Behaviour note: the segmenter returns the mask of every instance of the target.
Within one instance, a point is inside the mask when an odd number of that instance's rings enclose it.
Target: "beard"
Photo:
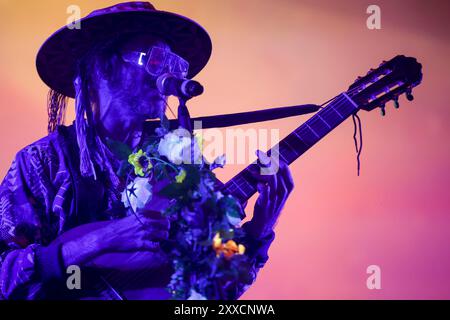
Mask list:
[[[117,91],[117,95],[115,95],[114,100],[115,104],[117,104],[121,106],[123,113],[140,118],[144,120],[149,119],[159,118],[165,110],[166,106],[166,101],[164,97],[159,94],[155,89],[144,90],[146,91],[141,90],[133,92],[127,90],[123,90]]]

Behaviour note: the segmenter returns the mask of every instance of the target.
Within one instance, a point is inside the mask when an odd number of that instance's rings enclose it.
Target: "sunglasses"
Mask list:
[[[189,63],[185,60],[172,52],[167,48],[163,48],[156,46],[152,46],[147,52],[133,51],[123,52],[121,55],[124,61],[145,69],[150,75],[156,78],[165,73],[169,73],[182,78],[186,78],[189,70]]]

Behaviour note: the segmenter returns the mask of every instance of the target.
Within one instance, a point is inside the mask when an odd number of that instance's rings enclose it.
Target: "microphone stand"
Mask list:
[[[185,97],[179,97],[178,116],[178,123],[179,127],[186,129],[188,132],[192,134],[192,122],[190,116],[189,111],[186,105],[186,103],[189,98]]]
[[[317,112],[320,108],[320,106],[314,104],[310,104],[291,106],[272,108],[254,111],[242,112],[238,113],[217,115],[191,118],[186,105],[187,98],[179,98],[180,104],[178,108],[178,119],[174,119],[168,120],[170,130],[174,130],[180,126],[192,133],[193,121],[201,121],[203,129],[227,127],[246,124],[250,123],[261,122],[296,116]],[[147,132],[153,132],[159,125],[159,121],[152,120],[144,122],[144,130]]]

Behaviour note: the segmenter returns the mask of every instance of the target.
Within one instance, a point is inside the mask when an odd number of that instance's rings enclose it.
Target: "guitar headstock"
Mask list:
[[[366,76],[358,78],[349,88],[347,93],[358,105],[363,110],[370,111],[377,107],[380,107],[384,116],[385,104],[390,101],[394,101],[395,108],[399,108],[398,97],[405,93],[408,100],[412,101],[414,98],[412,94],[412,89],[420,83],[422,79],[422,66],[415,58],[398,55],[389,61],[385,61],[376,69],[371,69]]]

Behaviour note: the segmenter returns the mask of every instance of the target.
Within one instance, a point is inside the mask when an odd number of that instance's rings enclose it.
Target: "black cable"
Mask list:
[[[352,115],[352,118],[354,126],[354,132],[353,137],[357,154],[357,174],[359,177],[360,173],[360,157],[362,149],[363,143],[362,132],[362,128],[361,121],[358,115],[356,113]],[[356,137],[357,133],[358,130],[359,132],[359,145],[358,147],[358,142]],[[356,120],[358,121],[358,125],[356,124]]]

